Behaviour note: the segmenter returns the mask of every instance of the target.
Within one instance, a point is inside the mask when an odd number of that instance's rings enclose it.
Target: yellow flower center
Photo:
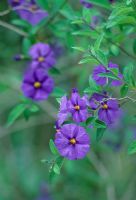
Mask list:
[[[60,129],[56,129],[57,134],[59,131],[60,133]]]
[[[42,62],[46,59],[44,57],[40,56],[38,59],[39,62]]]
[[[41,83],[39,82],[35,82],[34,85],[35,88],[40,88],[41,87]]]
[[[106,104],[105,104],[101,107],[104,109],[108,109],[108,105]]]
[[[74,138],[70,139],[70,143],[74,145],[75,143],[76,145],[76,140],[77,139]]]
[[[78,111],[80,110],[80,106],[79,105],[75,105],[77,106],[74,106],[74,109]]]

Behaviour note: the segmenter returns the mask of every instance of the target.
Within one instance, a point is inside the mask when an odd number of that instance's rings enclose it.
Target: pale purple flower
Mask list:
[[[75,89],[73,89],[71,96],[68,102],[68,110],[72,115],[74,121],[80,123],[78,122],[82,122],[86,120],[88,116],[87,106],[86,104],[86,100],[83,98],[81,98],[77,90]]]
[[[88,152],[90,148],[90,139],[84,128],[80,126],[73,124],[67,124],[62,126],[60,132],[57,132],[55,138],[55,144],[61,156],[65,157],[70,160],[83,159],[81,158],[85,157]]]
[[[106,84],[111,80],[111,86],[118,86],[122,85],[123,81],[122,82],[123,76],[119,71],[118,76],[118,78],[121,80],[112,80],[109,78],[105,77],[101,77],[100,74],[103,73],[109,73],[111,68],[112,70],[113,68],[118,69],[118,65],[111,62],[110,61],[107,69],[105,66],[101,65],[95,67],[93,71],[93,75],[92,76],[94,80],[95,80],[97,84],[101,85],[105,85]]]
[[[93,16],[92,17],[90,26],[93,30],[93,28],[97,28],[96,27],[101,21],[101,17],[97,15],[95,15]]]
[[[39,23],[45,18],[49,15],[48,14],[47,11],[46,11],[42,9],[37,5],[35,0],[30,0],[26,1],[26,0],[25,1],[21,0],[9,0],[9,2],[11,6],[17,8],[15,9],[19,15],[22,19],[27,21],[28,22],[33,26],[37,25]]]
[[[56,62],[56,61],[53,50],[52,49],[49,45],[50,44],[39,43],[34,44],[31,48],[30,47],[29,54],[32,59],[32,65],[31,63],[32,68],[38,68],[36,67],[41,68],[48,69],[54,66]]]
[[[67,118],[69,113],[68,108],[68,100],[66,96],[63,96],[61,99],[60,103],[60,107],[59,112],[57,118],[58,116],[58,124],[60,125],[64,123],[64,122]]]
[[[23,92],[25,96],[34,100],[39,101],[47,99],[49,95],[50,95],[53,90],[54,86],[54,82],[52,78],[48,76],[48,74],[44,71],[46,70],[40,69],[29,69],[24,76],[23,82],[21,87]]]

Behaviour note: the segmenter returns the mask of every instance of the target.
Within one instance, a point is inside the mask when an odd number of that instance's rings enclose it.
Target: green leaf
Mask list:
[[[114,80],[120,80],[120,78],[115,75],[111,72],[108,72],[104,73],[100,73],[99,76],[102,77],[110,78]]]
[[[28,52],[32,44],[30,40],[31,39],[25,38],[24,38],[22,46],[23,50],[22,48],[24,54],[27,55],[28,55]]]
[[[23,28],[29,29],[31,26],[27,21],[20,19],[14,19],[13,21],[12,19],[12,24],[17,25],[15,26],[19,26]]]
[[[81,47],[71,47],[74,49],[78,51],[85,52],[85,49]]]
[[[100,33],[100,35],[97,39],[94,45],[94,49],[97,50],[99,50],[101,44],[104,37],[104,33],[103,31],[101,35]]]
[[[88,126],[89,125],[94,121],[95,117],[89,117],[86,121],[86,125]]]
[[[8,127],[12,125],[15,121],[15,120],[21,116],[21,113],[22,115],[25,109],[26,109],[26,105],[24,104],[20,104],[16,106],[11,110],[11,111],[8,117],[7,124]]]
[[[89,80],[89,86],[91,87],[86,88],[84,91],[84,93],[86,93],[90,95],[94,93],[95,92],[100,92],[101,91],[101,87],[98,85],[96,83],[92,78],[92,75],[90,75]]]
[[[134,141],[129,145],[128,150],[128,154],[132,154],[136,153],[136,141]]]
[[[101,7],[109,10],[110,9],[110,5],[107,0],[91,0],[88,2],[92,2],[94,5],[99,6]]]
[[[58,151],[55,145],[53,140],[51,138],[49,144],[49,145],[51,152],[55,155],[59,154],[58,153]]]
[[[55,163],[54,167],[53,168],[53,172],[54,170],[55,174],[59,174],[58,175],[60,174],[60,170],[59,166]]]
[[[98,119],[96,119],[94,123],[94,126],[97,128],[102,128],[102,129],[106,128],[106,124],[102,121],[101,121]]]
[[[36,0],[37,4],[42,8],[45,9],[45,10],[49,8],[49,5],[47,4],[49,4],[47,0],[45,3],[45,0]]]
[[[100,50],[95,49],[92,45],[90,48],[90,50],[93,57],[94,57],[102,64],[106,67],[108,66],[108,61],[106,55]]]
[[[133,50],[136,55],[136,40],[134,40],[133,46]]]
[[[103,136],[106,129],[104,128],[98,128],[96,134],[96,138],[97,142],[101,140]]]
[[[96,60],[92,58],[85,58],[81,60],[80,61],[78,64],[81,64],[90,63],[96,64],[100,63]]]
[[[115,8],[111,14],[109,18],[110,20],[118,17],[119,16],[126,15],[130,13],[131,12],[133,12],[133,8],[132,7],[118,6],[119,7],[115,7]]]
[[[34,113],[39,111],[39,107],[35,104],[31,105],[29,109],[31,113],[32,111]]]
[[[125,97],[127,95],[128,91],[129,88],[127,84],[125,84],[121,87],[120,91],[121,97]]]
[[[60,70],[56,69],[58,68],[52,67],[49,71],[50,74],[53,75],[60,75],[61,74]]]
[[[112,53],[114,56],[118,56],[120,51],[120,49],[115,45],[111,45],[110,49]]]
[[[134,72],[133,68],[134,70],[133,64],[130,63],[129,65],[124,68],[123,74],[125,81],[128,85],[135,86],[135,82],[133,76]]]

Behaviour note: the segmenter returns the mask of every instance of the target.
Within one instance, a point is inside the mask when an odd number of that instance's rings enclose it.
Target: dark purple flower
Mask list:
[[[22,0],[8,0],[8,3],[13,7],[19,6],[26,1]]]
[[[80,96],[77,90],[75,89],[73,89],[71,96],[71,97],[68,102],[68,110],[72,115],[74,121],[77,122],[82,122],[86,120],[88,116],[87,105],[85,99],[80,97]]]
[[[110,80],[109,78],[103,77],[100,76],[101,73],[109,73],[112,68],[118,69],[118,65],[111,62],[109,62],[108,68],[107,68],[102,65],[96,66],[94,70],[93,71],[93,78],[96,82],[96,83],[100,85],[104,85],[108,83]],[[122,83],[123,76],[119,71],[118,75],[118,79],[119,78],[122,80],[112,80],[111,82],[111,86],[120,86]]]
[[[109,0],[110,3],[114,3],[116,1],[114,0]]]
[[[31,47],[29,51],[29,55],[31,56],[32,60],[32,65],[31,63],[32,68],[42,68],[46,69],[51,68],[54,64],[55,66],[56,61],[54,55],[54,53],[51,48],[48,44],[40,43],[36,43],[38,44],[35,44]]]
[[[92,8],[93,6],[94,5],[86,0],[80,0],[80,2],[84,7],[88,8]]]
[[[90,139],[84,128],[80,126],[73,124],[65,124],[67,125],[63,125],[60,132],[56,133],[55,142],[55,144],[60,154],[70,160],[83,159],[81,158],[85,157],[89,150],[90,146]]]
[[[46,11],[42,9],[36,4],[35,0],[23,1],[25,0],[9,0],[9,2],[12,7],[16,7],[16,9],[15,9],[21,18],[25,20],[30,23],[30,24],[34,26],[41,22],[44,18],[48,16],[48,15],[47,11]]]
[[[117,120],[118,120],[118,119],[120,115],[120,110],[118,102],[116,99],[108,99],[107,101],[101,102],[101,106],[98,112],[98,116],[100,120],[105,122],[107,125],[111,125],[112,124]]]
[[[92,110],[95,110],[99,108],[100,104],[100,102],[104,99],[108,98],[107,94],[104,94],[94,93],[89,100],[89,105]]]
[[[17,61],[21,61],[24,57],[24,56],[20,54],[16,54],[14,57],[14,60]]]
[[[25,96],[34,100],[39,101],[47,99],[50,94],[53,90],[54,86],[54,82],[52,78],[48,76],[48,74],[42,69],[31,69],[29,70],[28,70],[24,77],[22,85],[22,90]]]

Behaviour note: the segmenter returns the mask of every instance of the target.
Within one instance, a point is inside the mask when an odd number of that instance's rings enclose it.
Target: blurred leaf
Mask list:
[[[113,72],[108,72],[104,73],[100,73],[99,76],[102,77],[110,78],[114,80],[120,80],[120,78],[112,73]]]
[[[54,170],[55,174],[59,174],[58,175],[60,174],[60,170],[59,166],[55,163],[54,167],[53,168],[53,172]]]
[[[95,64],[93,63],[97,64],[96,63],[98,64],[98,61],[92,58],[85,58],[81,60],[80,60],[78,64],[92,63]]]
[[[121,95],[121,97],[125,97],[127,94],[129,88],[127,84],[125,84],[121,87],[120,91]]]
[[[85,52],[85,49],[82,47],[71,47],[74,49],[78,51]]]
[[[26,105],[24,104],[20,104],[16,106],[11,110],[11,111],[8,117],[7,124],[7,126],[10,126],[14,123],[17,118],[19,118],[19,116],[23,113],[26,108]]]
[[[25,38],[24,39],[22,44],[22,48],[24,49],[22,49],[24,54],[27,55],[28,55],[28,52],[32,44],[30,40],[31,39]]]
[[[133,64],[130,63],[129,65],[124,68],[123,73],[123,74],[125,81],[128,85],[135,86],[135,82],[133,77],[134,71],[134,69]]]
[[[12,19],[12,24],[19,26],[23,28],[27,28],[27,29],[31,27],[31,26],[27,21],[20,19],[14,19],[13,21]]]
[[[66,95],[66,93],[62,88],[56,87],[55,87],[51,95],[55,97],[61,97],[65,95]]]
[[[136,141],[134,141],[129,145],[128,150],[128,154],[132,154],[136,153]]]
[[[51,138],[49,144],[51,152],[55,155],[59,154],[58,153],[58,151],[55,145],[53,140]]]
[[[54,67],[52,67],[49,71],[50,74],[55,75],[60,75],[61,74],[60,70]]]
[[[95,42],[94,47],[95,50],[99,50],[101,44],[104,37],[104,32],[102,32]]]
[[[101,140],[106,129],[107,128],[98,128],[96,134],[96,138],[97,142]]]
[[[118,56],[120,51],[118,47],[115,45],[111,45],[110,49],[112,53],[114,56]]]
[[[136,55],[136,40],[134,40],[133,46],[133,50]]]

